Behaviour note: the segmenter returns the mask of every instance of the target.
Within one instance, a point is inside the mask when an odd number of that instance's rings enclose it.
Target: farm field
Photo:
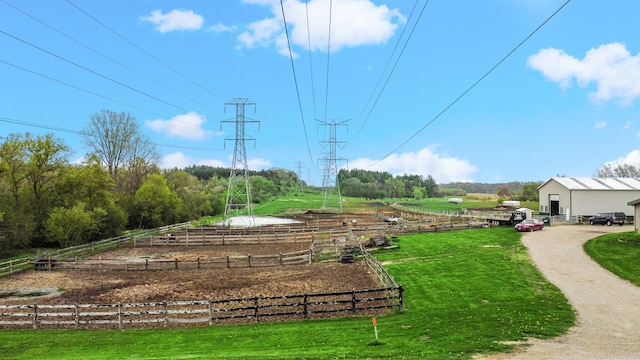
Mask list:
[[[395,249],[373,252],[406,291],[404,312],[378,316],[379,343],[375,341],[371,318],[360,316],[331,319],[178,329],[109,331],[97,330],[34,331],[30,330],[0,331],[0,355],[4,358],[28,359],[37,358],[66,359],[70,358],[97,359],[107,358],[168,359],[193,358],[242,359],[353,358],[458,359],[512,349],[516,343],[528,337],[549,338],[563,333],[574,323],[575,315],[562,294],[545,280],[533,265],[520,241],[520,235],[509,227],[399,236]],[[349,269],[340,264],[334,264],[338,270]]]

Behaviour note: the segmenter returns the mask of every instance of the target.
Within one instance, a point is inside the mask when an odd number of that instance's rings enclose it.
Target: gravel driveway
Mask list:
[[[632,231],[632,225],[620,226],[562,225],[547,227],[543,230],[525,234],[522,240],[529,250],[530,256],[547,279],[556,285],[565,295],[578,314],[576,325],[570,329],[566,335],[549,340],[530,339],[528,346],[515,353],[494,355],[491,359],[640,359],[640,287],[619,278],[601,267],[584,252],[583,245],[586,241],[606,233]]]

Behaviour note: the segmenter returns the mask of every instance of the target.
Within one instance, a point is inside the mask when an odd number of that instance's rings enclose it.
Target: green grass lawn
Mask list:
[[[587,253],[604,268],[615,274],[621,278],[628,280],[639,286],[640,286],[640,250],[640,238],[633,232],[624,232],[604,235],[591,240],[584,244],[584,248]]]
[[[397,359],[464,359],[478,353],[489,353],[513,349],[508,342],[533,337],[547,338],[565,333],[575,320],[575,314],[559,290],[545,281],[533,265],[520,241],[520,234],[509,228],[496,228],[400,236],[395,249],[378,251],[373,254],[385,263],[390,272],[405,289],[405,310],[401,313],[395,312],[377,319],[380,343],[376,343],[370,317],[352,317],[337,319],[194,328],[188,329],[103,331],[93,330],[0,330],[0,358],[7,359],[219,359],[338,359],[342,358]]]

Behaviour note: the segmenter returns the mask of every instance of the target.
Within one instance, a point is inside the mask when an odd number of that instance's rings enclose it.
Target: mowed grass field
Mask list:
[[[575,320],[575,314],[560,291],[544,279],[530,260],[517,232],[510,227],[400,236],[394,243],[397,248],[373,252],[404,288],[405,307],[403,312],[395,312],[377,318],[379,341],[375,341],[371,317],[349,317],[337,319],[178,329],[148,330],[0,330],[0,358],[8,359],[330,359],[464,359],[479,354],[513,350],[513,343],[530,337],[549,338],[565,333]]]

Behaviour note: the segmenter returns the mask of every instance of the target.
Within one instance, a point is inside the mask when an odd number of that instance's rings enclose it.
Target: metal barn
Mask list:
[[[592,216],[600,212],[623,212],[628,216],[634,216],[634,207],[627,203],[640,198],[640,178],[597,178],[553,177],[538,187],[539,195],[540,212],[553,216],[557,215],[574,216]]]

